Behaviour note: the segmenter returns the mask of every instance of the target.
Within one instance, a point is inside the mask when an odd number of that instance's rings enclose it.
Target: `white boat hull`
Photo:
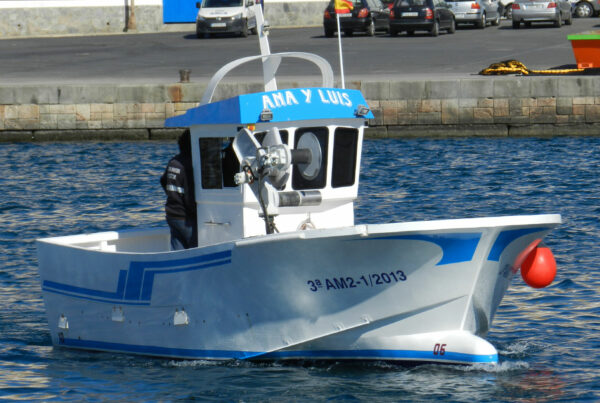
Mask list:
[[[488,331],[497,308],[516,270],[513,265],[517,255],[561,222],[559,215],[540,215],[354,226],[349,228],[303,231],[250,238],[201,248],[166,253],[169,233],[162,230],[141,232],[105,233],[39,240],[38,247],[41,282],[53,344],[65,347],[192,359],[363,359],[470,363],[497,361],[497,353],[493,346],[481,338]]]

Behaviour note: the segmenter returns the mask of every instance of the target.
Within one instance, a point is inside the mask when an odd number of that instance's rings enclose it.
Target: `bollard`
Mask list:
[[[182,83],[188,83],[189,81],[191,70],[187,69],[181,69],[180,71],[179,69],[180,81]]]

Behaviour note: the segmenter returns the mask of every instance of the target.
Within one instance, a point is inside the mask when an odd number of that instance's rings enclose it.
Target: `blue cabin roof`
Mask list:
[[[363,119],[375,118],[371,111],[363,115],[357,115],[357,109],[359,105],[369,107],[360,91],[351,89],[325,88],[293,88],[274,91],[240,95],[229,99],[203,105],[187,110],[185,114],[167,119],[165,123],[166,127],[187,127],[200,124],[251,124],[261,122],[260,115],[263,110],[268,109],[274,115],[268,122],[285,122],[297,120],[358,118]]]

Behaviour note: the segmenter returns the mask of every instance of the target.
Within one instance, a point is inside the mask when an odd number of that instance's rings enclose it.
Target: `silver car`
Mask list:
[[[446,1],[455,15],[455,20],[457,24],[469,23],[483,29],[489,22],[495,26],[499,25],[501,16],[499,10],[499,5],[498,0],[453,0],[451,1]]]
[[[561,27],[563,22],[567,25],[571,25],[572,21],[571,4],[565,0],[516,0],[512,5],[512,25],[514,29],[519,29],[522,22],[529,28],[532,22],[554,22],[554,27]]]

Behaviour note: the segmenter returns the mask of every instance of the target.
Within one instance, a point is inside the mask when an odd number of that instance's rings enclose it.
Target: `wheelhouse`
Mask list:
[[[303,198],[303,202],[279,207],[274,218],[278,232],[288,232],[312,228],[334,228],[354,225],[353,203],[357,196],[361,153],[365,118],[373,117],[359,91],[306,88],[266,93],[242,95],[231,99],[200,106],[168,121],[169,126],[190,127],[191,134],[199,236],[201,244],[207,244],[265,234],[259,198],[248,183],[239,185],[234,180],[235,175],[244,169],[242,159],[234,152],[233,141],[242,132],[249,133],[260,147],[269,147],[265,143],[269,131],[277,130],[282,143],[292,150],[301,150],[309,144],[319,152],[310,163],[291,166],[288,174],[276,190],[286,197]],[[290,120],[283,116],[297,115],[299,119]]]

